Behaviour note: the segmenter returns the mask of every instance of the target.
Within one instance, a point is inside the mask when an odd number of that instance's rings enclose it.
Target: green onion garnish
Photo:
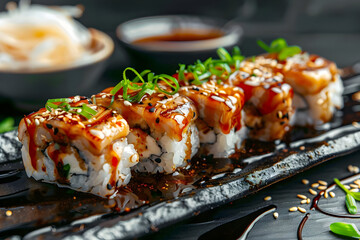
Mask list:
[[[360,238],[360,233],[356,226],[353,224],[346,223],[342,222],[335,222],[330,225],[330,229],[333,233],[344,236],[355,238]]]
[[[298,46],[288,46],[286,40],[282,38],[278,38],[278,39],[273,40],[270,45],[268,45],[264,42],[260,40],[257,41],[257,44],[262,48],[269,53],[278,53],[278,60],[284,60],[289,57],[291,57],[302,52],[301,48]]]
[[[46,103],[45,108],[49,111],[51,112],[51,109],[59,109],[64,111],[67,112],[83,116],[87,119],[89,119],[96,115],[97,111],[87,106],[85,103],[78,107],[73,107],[69,104],[72,100],[69,98],[61,98],[57,99],[49,99]]]
[[[356,201],[360,201],[360,192],[351,192],[341,183],[339,179],[335,178],[334,177],[334,182],[346,193],[351,195]]]
[[[345,199],[346,201],[346,206],[349,213],[354,215],[355,214],[357,213],[357,207],[356,202],[353,196],[349,194],[347,194]]]
[[[114,100],[114,97],[121,88],[123,92],[122,95],[124,100],[131,102],[139,102],[144,95],[147,94],[151,95],[156,92],[164,93],[169,95],[173,95],[178,92],[180,86],[176,78],[165,74],[156,75],[149,70],[145,70],[139,73],[133,68],[129,67],[124,70],[123,74],[123,78],[109,93],[113,95],[111,103],[112,104]],[[166,91],[163,87],[159,86],[158,82],[164,83],[170,87],[171,91]],[[136,77],[131,80],[127,77],[127,72],[130,71],[134,73]],[[133,91],[129,96],[128,92],[129,89]],[[146,82],[144,79],[146,75]],[[181,67],[182,70],[184,67]]]
[[[187,81],[185,74],[189,74],[191,83],[195,85],[200,85],[205,82],[209,80],[211,76],[216,76],[218,81],[229,76],[232,72],[240,67],[240,63],[244,60],[245,57],[241,55],[240,47],[234,47],[231,55],[225,48],[221,48],[217,49],[217,53],[220,59],[216,59],[208,58],[206,61],[202,62],[198,60],[193,64],[187,66],[183,64],[179,64],[178,77],[179,81]]]
[[[10,131],[15,129],[14,125],[15,123],[14,118],[10,117],[8,117],[4,119],[0,122],[0,133],[2,133]]]

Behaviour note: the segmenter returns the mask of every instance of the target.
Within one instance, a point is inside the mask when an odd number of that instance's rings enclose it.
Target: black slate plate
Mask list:
[[[21,156],[20,151],[21,146],[16,139],[16,132],[10,132],[0,136],[0,237],[20,236],[29,239],[39,237],[46,239],[64,238],[69,239],[127,239],[141,236],[203,212],[209,209],[246,196],[272,184],[287,178],[330,159],[350,153],[360,148],[360,127],[356,122],[360,122],[360,107],[353,94],[360,90],[360,78],[352,78],[345,81],[346,89],[344,97],[345,103],[344,109],[338,113],[333,122],[322,129],[315,130],[305,129],[294,129],[286,142],[275,144],[267,144],[251,141],[245,143],[246,150],[234,157],[227,159],[197,158],[192,161],[193,168],[185,170],[174,176],[153,176],[141,175],[134,177],[128,188],[121,190],[121,194],[113,200],[102,199],[98,197],[61,188],[49,184],[41,183],[27,178],[20,160]],[[5,214],[10,210],[11,216]]]

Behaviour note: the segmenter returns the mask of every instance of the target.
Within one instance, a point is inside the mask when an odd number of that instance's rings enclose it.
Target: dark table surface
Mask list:
[[[360,228],[360,219],[348,219],[331,217],[323,214],[317,211],[309,211],[310,204],[300,204],[301,199],[297,198],[297,194],[303,194],[312,199],[314,197],[308,191],[311,183],[321,180],[327,181],[329,184],[333,182],[333,178],[343,178],[352,175],[347,169],[348,165],[360,166],[360,152],[358,151],[347,156],[336,158],[286,180],[277,183],[253,195],[201,214],[187,221],[175,225],[159,231],[141,239],[143,240],[158,239],[181,239],[194,240],[199,238],[199,236],[213,228],[230,221],[236,219],[243,217],[259,209],[272,204],[276,205],[279,215],[278,219],[274,219],[272,213],[265,216],[256,223],[248,235],[246,239],[250,240],[261,239],[297,239],[297,229],[305,214],[298,212],[289,212],[289,208],[295,206],[301,206],[311,213],[309,219],[305,225],[303,232],[303,239],[315,239],[319,240],[332,239],[348,239],[335,235],[329,231],[329,225],[334,222],[343,222],[354,223]],[[327,210],[339,213],[346,213],[345,200],[345,194],[337,187],[334,191],[336,197],[327,199],[323,198],[320,201],[320,206]],[[309,185],[305,185],[300,181],[307,178],[310,182]],[[271,196],[273,200],[267,201],[263,200],[267,196]]]

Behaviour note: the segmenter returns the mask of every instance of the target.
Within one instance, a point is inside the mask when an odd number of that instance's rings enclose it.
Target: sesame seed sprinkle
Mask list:
[[[276,220],[279,216],[278,212],[274,212],[273,215],[273,216]]]
[[[225,101],[223,98],[216,96],[211,96],[212,99],[216,101],[222,102],[226,102]]]
[[[309,193],[313,195],[317,195],[317,192],[314,190],[310,188],[309,191]]]
[[[271,196],[267,196],[263,199],[266,201],[269,201],[273,198]]]
[[[306,201],[307,197],[307,196],[301,194],[297,194],[297,197],[301,199],[305,199]]]
[[[294,212],[298,210],[298,208],[296,207],[291,207],[290,209],[289,207],[289,212]]]
[[[298,207],[298,210],[302,213],[306,213],[306,210],[304,208],[300,207]]]

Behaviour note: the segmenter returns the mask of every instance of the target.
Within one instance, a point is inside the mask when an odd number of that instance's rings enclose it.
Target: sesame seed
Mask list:
[[[276,220],[279,216],[278,212],[274,212],[273,215],[273,216]]]
[[[103,95],[100,97],[105,98],[106,98],[106,95]]]
[[[267,196],[263,199],[266,201],[269,201],[273,198],[271,196]]]
[[[282,119],[283,114],[281,113],[283,112],[279,111],[277,113],[277,117],[280,119]]]
[[[40,125],[40,121],[37,119],[35,119],[35,123],[37,126]]]
[[[216,101],[222,102],[226,102],[225,101],[223,98],[216,96],[211,96],[212,99]]]
[[[224,90],[220,90],[219,93],[223,94],[227,94],[226,93]]]
[[[310,199],[309,197],[306,201],[307,204],[309,204],[311,200]]]
[[[314,190],[310,188],[309,191],[309,193],[313,195],[317,195],[317,192]]]
[[[351,188],[358,188],[360,187],[356,184],[349,184]]]
[[[304,149],[305,151],[305,147],[304,146],[300,146],[300,148],[299,149],[303,151]]]
[[[166,109],[166,105],[163,104],[161,107],[164,109]]]
[[[360,179],[358,179],[354,181],[355,184],[360,185]]]
[[[159,94],[158,97],[164,97],[166,95],[162,94]]]
[[[324,196],[326,198],[328,198],[328,193],[329,192],[325,191]]]
[[[312,188],[317,188],[319,185],[319,183],[314,183],[312,184],[311,185]]]
[[[318,180],[318,183],[321,185],[326,186],[329,184],[327,182],[322,180]]]
[[[105,137],[104,133],[98,130],[92,129],[90,129],[90,133],[95,136],[101,139],[104,139]]]
[[[85,126],[82,122],[78,122],[79,125],[83,128],[85,128]]]
[[[350,189],[350,186],[348,185],[344,185],[345,188]]]
[[[309,180],[305,179],[302,179],[302,183],[305,185],[309,184]]]
[[[133,105],[129,102],[130,101],[125,100],[124,103],[125,107],[126,105],[128,107]]]
[[[329,192],[329,195],[333,198],[336,196],[334,192]]]
[[[301,199],[305,199],[306,201],[307,197],[306,196],[301,194],[297,194],[297,197]]]
[[[8,210],[7,210],[5,214],[6,214],[6,216],[10,217],[12,215],[12,211]]]
[[[348,191],[353,192],[359,192],[359,189],[357,188],[355,189],[351,189]]]
[[[307,202],[307,200],[305,198],[303,201],[302,199],[300,203],[302,204],[306,204]]]
[[[298,210],[302,213],[306,213],[306,210],[304,208],[300,207],[298,207]]]
[[[205,92],[200,93],[204,95],[204,96],[208,96],[208,94],[209,93]]]
[[[353,166],[353,173],[359,173],[359,168],[357,166]]]
[[[318,190],[326,190],[328,188],[325,186],[320,186],[319,185]]]
[[[291,207],[290,209],[289,207],[289,212],[294,212],[298,210],[298,208],[296,207]]]

